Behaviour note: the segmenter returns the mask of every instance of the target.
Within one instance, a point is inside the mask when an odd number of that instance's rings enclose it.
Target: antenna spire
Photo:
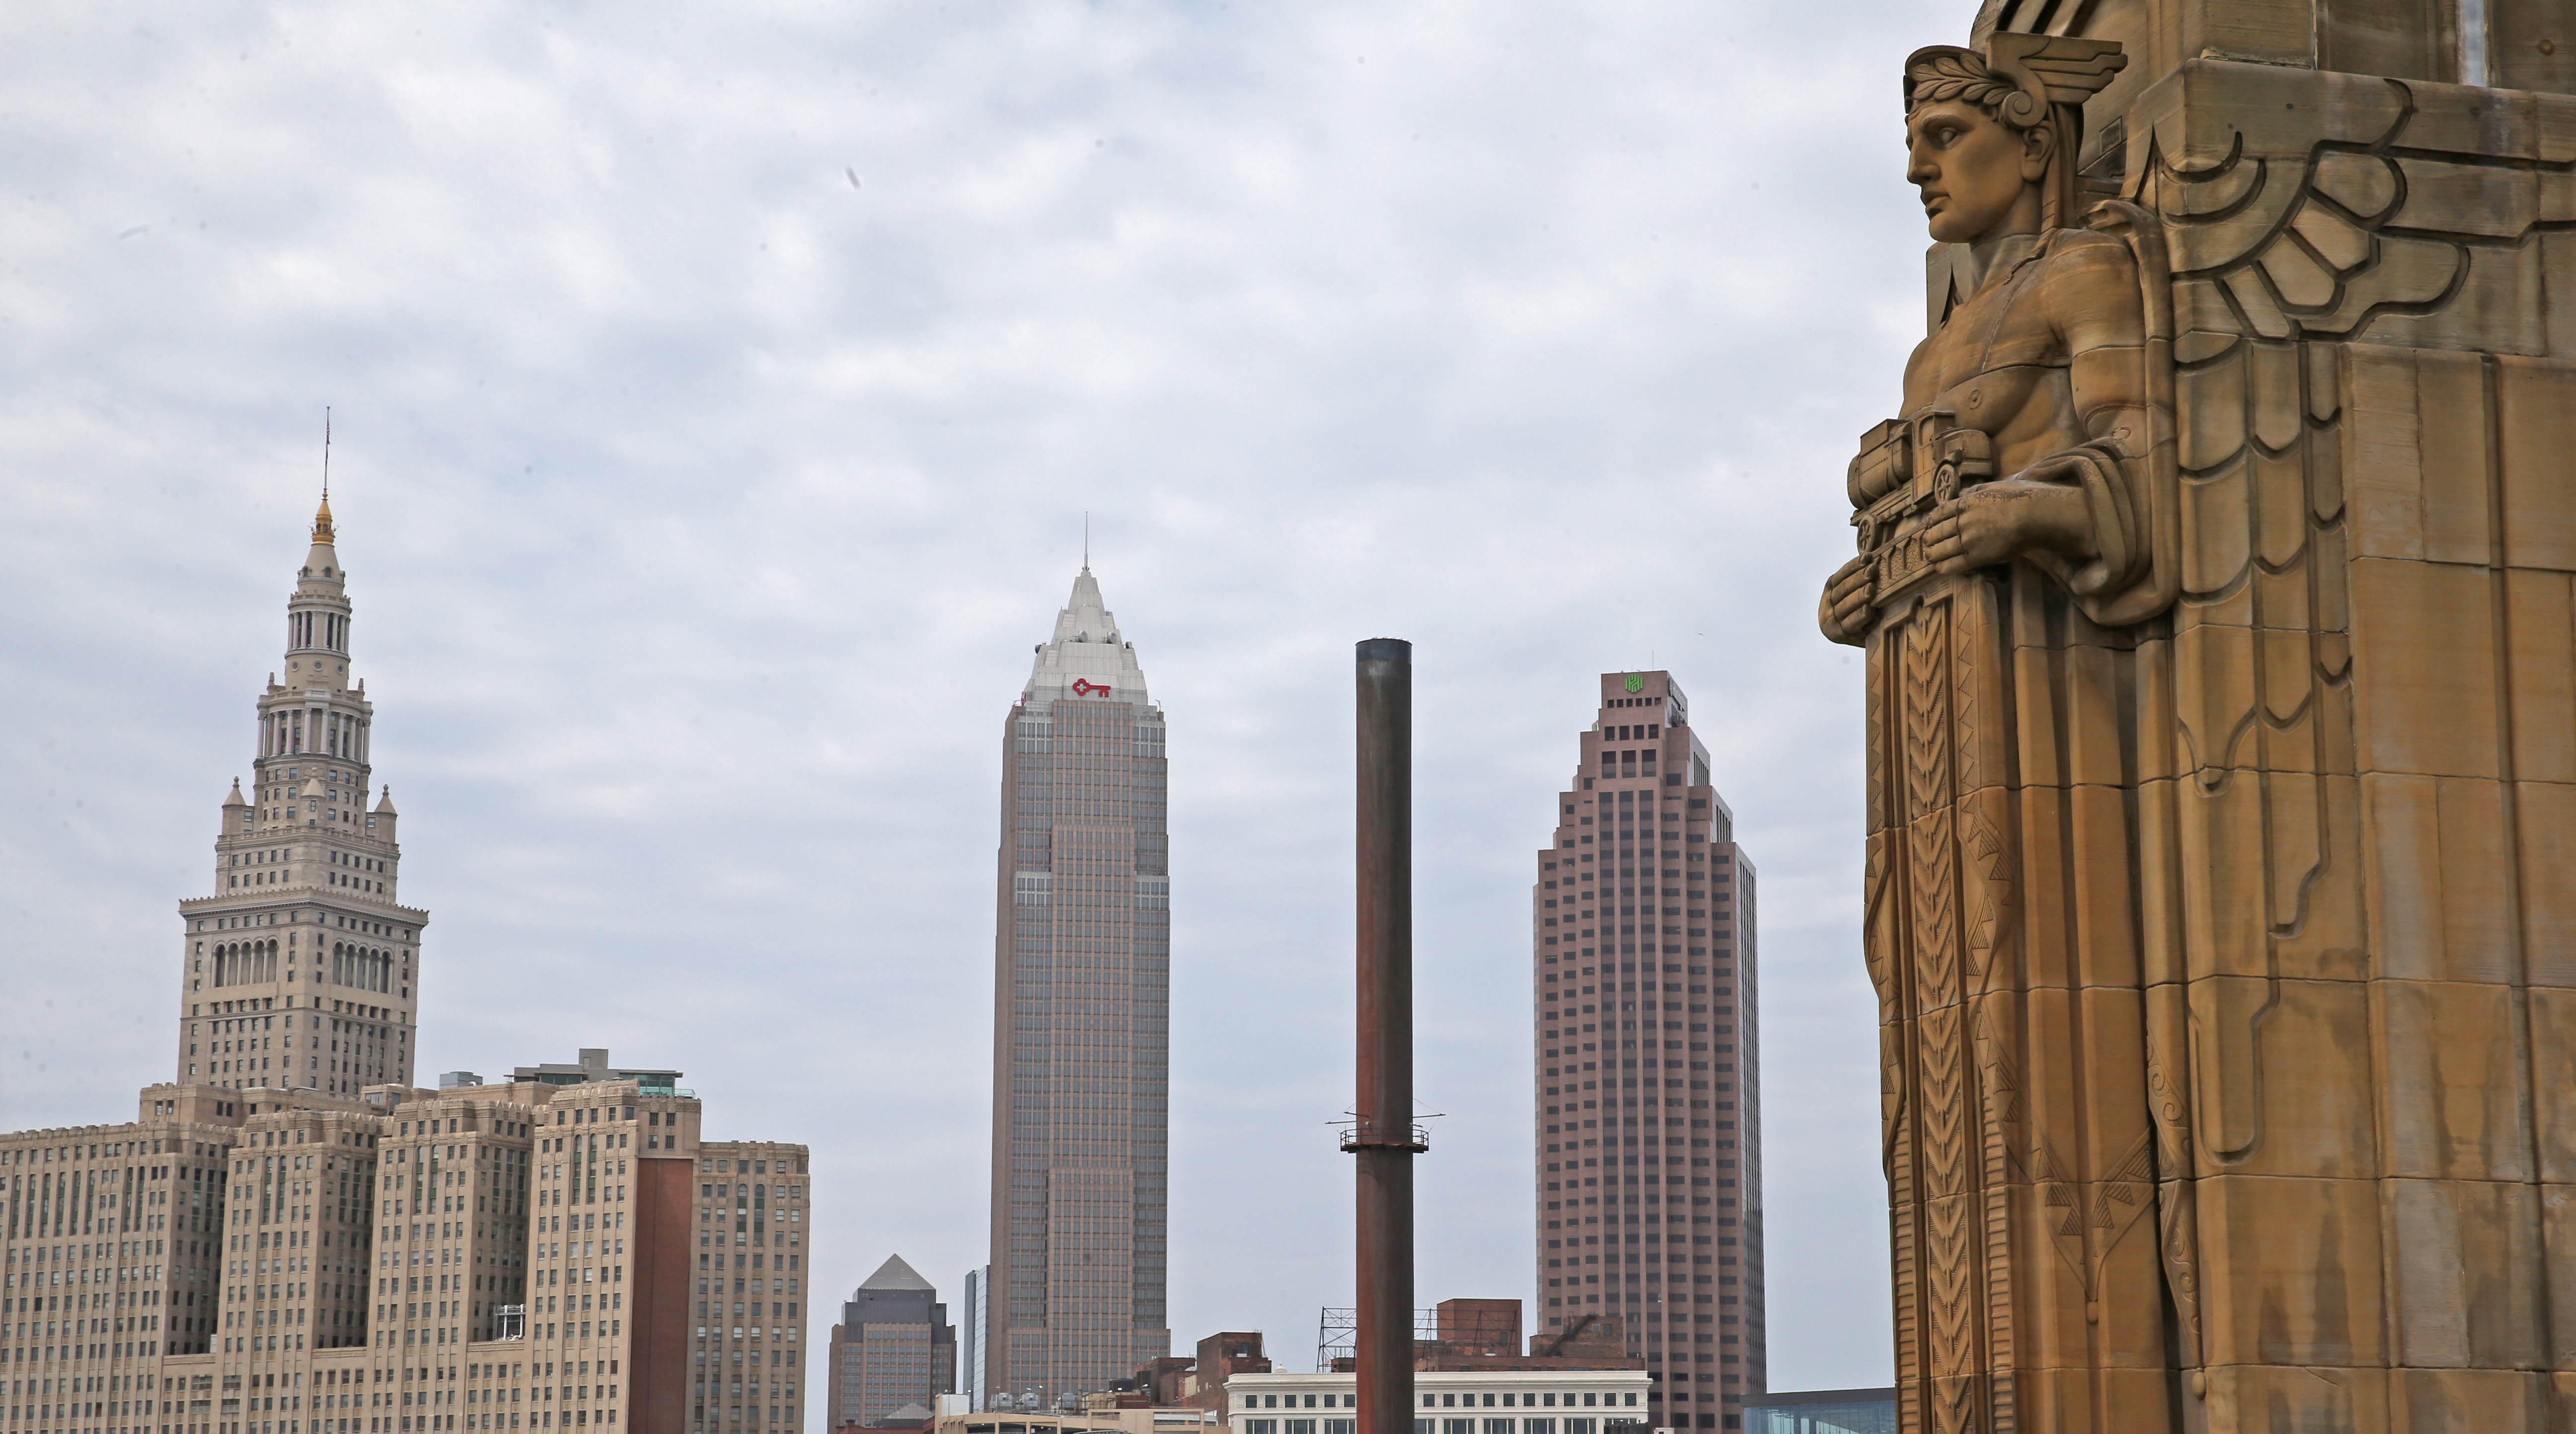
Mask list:
[[[1090,515],[1087,509],[1084,514],[1083,561],[1082,560],[1083,571],[1088,572],[1089,566],[1088,557],[1089,553]]]
[[[331,432],[330,409],[326,404],[326,428],[323,458],[323,484],[322,497],[313,524],[313,541],[318,544],[332,544],[335,538],[335,531],[328,501],[328,468]]]

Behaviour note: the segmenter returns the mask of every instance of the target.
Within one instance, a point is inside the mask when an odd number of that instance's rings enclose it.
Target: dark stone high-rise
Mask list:
[[[836,1431],[853,1424],[868,1427],[919,1427],[935,1416],[938,1396],[954,1392],[958,1336],[934,1287],[898,1255],[889,1257],[845,1302],[832,1332],[828,1366],[827,1429]]]
[[[1576,780],[1558,795],[1554,843],[1538,855],[1532,921],[1538,1103],[1537,1248],[1544,1338],[1596,1337],[1615,1327],[1655,1374],[1649,1425],[1679,1429],[1737,1428],[1744,1396],[1766,1388],[1754,872],[1733,838],[1731,812],[1712,786],[1707,755],[1689,726],[1687,700],[1665,672],[1604,674],[1597,722],[1583,734]]]
[[[1166,1314],[1169,902],[1164,716],[1148,699],[1141,670],[1086,565],[1005,726],[998,892],[988,1385],[974,1395],[1035,1393],[1049,1405],[1064,1395],[1100,1390],[1170,1349]]]

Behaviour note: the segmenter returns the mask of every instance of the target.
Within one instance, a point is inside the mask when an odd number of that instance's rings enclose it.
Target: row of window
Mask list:
[[[1483,1407],[1523,1408],[1558,1407],[1587,1407],[1610,1406],[1638,1404],[1637,1393],[1628,1391],[1465,1392],[1421,1392],[1422,1408],[1477,1407],[1480,1397]],[[1247,1392],[1241,1396],[1243,1409],[1315,1408],[1356,1409],[1355,1393],[1288,1394]]]
[[[703,1159],[700,1166],[703,1173],[767,1174],[772,1161],[765,1159]],[[795,1170],[791,1173],[806,1174],[806,1157],[798,1156],[794,1162]],[[788,1159],[780,1158],[775,1161],[779,1174],[790,1174]]]
[[[1517,1434],[1558,1434],[1557,1424],[1564,1424],[1564,1434],[1594,1434],[1603,1422],[1598,1419],[1416,1419],[1413,1434],[1514,1434],[1517,1425]],[[1359,1419],[1246,1419],[1243,1434],[1316,1434],[1316,1424],[1321,1424],[1321,1434],[1358,1434]],[[1609,1426],[1619,1426],[1624,1422],[1614,1418]],[[1636,1403],[1636,1395],[1628,1395],[1628,1403]]]
[[[366,760],[362,753],[372,723],[353,714],[330,712],[311,713],[308,734],[308,712],[300,709],[281,709],[270,712],[263,724],[261,758],[306,752],[309,739],[311,750],[357,762]]]
[[[281,924],[277,919],[280,913],[256,913],[247,915],[199,919],[194,928],[199,932],[215,929],[224,929]],[[391,938],[397,934],[397,928],[390,923],[374,922],[343,916],[335,916],[327,920],[321,913],[312,913],[314,922]],[[304,913],[288,912],[283,914],[285,924],[299,923]],[[414,933],[410,927],[400,927],[399,938],[408,942]]]

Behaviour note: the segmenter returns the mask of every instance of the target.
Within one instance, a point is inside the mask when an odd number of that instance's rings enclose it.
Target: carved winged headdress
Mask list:
[[[1976,105],[1998,121],[2018,130],[2047,129],[2053,138],[2048,177],[2043,187],[2043,228],[2070,223],[2077,211],[2075,167],[2080,147],[2083,104],[2125,67],[2128,58],[2114,41],[2019,33],[1997,33],[1988,38],[1983,51],[1953,46],[1931,46],[1914,51],[1905,65],[1905,106],[1909,113],[1919,104],[1958,101]]]

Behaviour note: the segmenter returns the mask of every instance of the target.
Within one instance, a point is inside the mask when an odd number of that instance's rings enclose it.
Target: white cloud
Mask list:
[[[821,1157],[822,1287],[850,1286],[897,1248],[950,1296],[982,1245],[995,796],[1000,718],[1071,577],[1081,513],[1096,515],[1096,568],[1174,723],[1176,1337],[1256,1326],[1296,1368],[1319,1306],[1348,1298],[1348,1180],[1325,1123],[1348,1102],[1348,643],[1408,635],[1420,652],[1421,1091],[1446,1117],[1423,1171],[1422,1295],[1532,1295],[1526,883],[1598,671],[1660,663],[1679,674],[1762,877],[1773,1385],[1870,1384],[1888,1373],[1872,1007],[1856,952],[1857,669],[1812,631],[1813,591],[1847,544],[1840,476],[1851,438],[1894,400],[1923,242],[1898,175],[1895,66],[1911,47],[1964,29],[1966,6],[1872,0],[1833,12],[1729,5],[894,6],[15,6],[0,27],[0,442],[13,521],[0,530],[0,749],[14,799],[0,825],[0,1123],[109,1120],[170,1061],[174,901],[205,891],[216,802],[241,768],[312,491],[321,405],[337,409],[336,490],[381,763],[405,813],[405,898],[431,907],[422,1073],[566,1058],[580,1044],[688,1070],[717,1133],[809,1140]]]

